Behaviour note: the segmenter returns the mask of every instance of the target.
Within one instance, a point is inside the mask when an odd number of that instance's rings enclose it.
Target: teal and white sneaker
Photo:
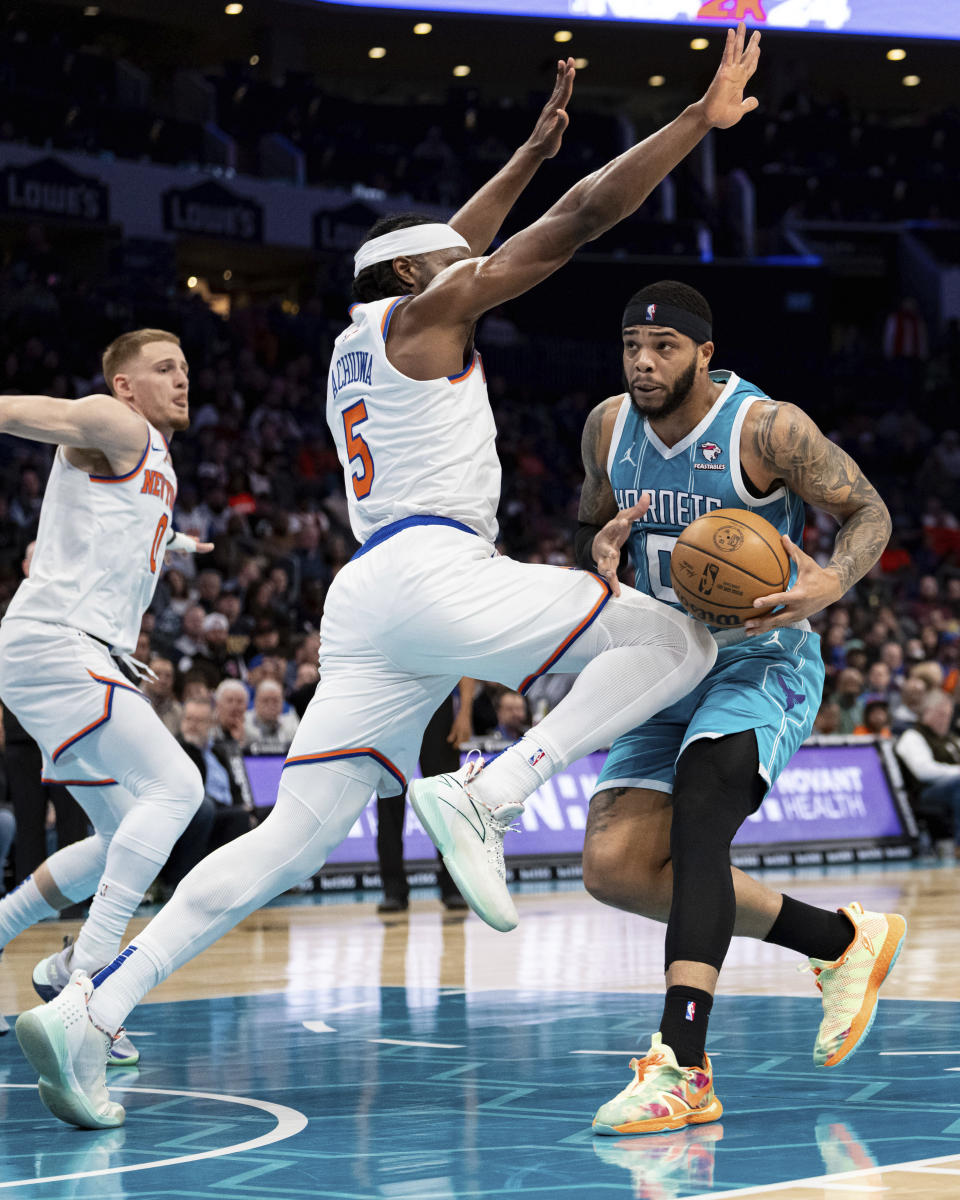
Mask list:
[[[43,959],[35,966],[32,977],[32,982],[35,992],[45,1001],[50,1002],[60,994],[71,978],[73,946],[72,939],[65,938],[63,949]],[[112,1067],[132,1067],[139,1063],[140,1053],[126,1033],[121,1031],[111,1044],[107,1066]]]
[[[107,1061],[107,1066],[111,1068],[120,1067],[133,1067],[139,1064],[140,1058],[140,1053],[122,1028],[111,1044]]]
[[[53,1001],[20,1014],[14,1030],[22,1050],[39,1077],[39,1097],[51,1113],[66,1123],[87,1129],[111,1128],[124,1124],[124,1108],[110,1099],[106,1084],[106,1064],[112,1037],[93,1024],[88,1013],[88,1003],[94,989],[89,977],[80,970],[74,972],[68,984]]]
[[[52,1001],[69,982],[72,973],[70,963],[73,952],[73,940],[65,937],[63,949],[43,959],[35,965],[32,975],[32,985],[38,996],[46,1002]]]
[[[470,908],[490,926],[505,933],[518,925],[518,914],[506,885],[503,838],[512,821],[524,811],[522,805],[502,805],[493,811],[470,793],[469,783],[483,769],[483,758],[470,759],[459,771],[410,782],[408,793],[409,800],[422,825],[442,855],[444,864]]]

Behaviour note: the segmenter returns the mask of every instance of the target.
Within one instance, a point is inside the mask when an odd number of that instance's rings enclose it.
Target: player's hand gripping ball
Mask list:
[[[691,523],[678,538],[671,555],[671,584],[680,602],[691,616],[712,626],[737,627],[749,619],[767,616],[773,609],[754,609],[753,602],[756,598],[786,590],[790,576],[790,560],[777,530],[763,518],[748,509],[715,509]]]

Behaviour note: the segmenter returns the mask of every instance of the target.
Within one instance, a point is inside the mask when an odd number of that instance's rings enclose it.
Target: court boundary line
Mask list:
[[[308,1117],[291,1107],[257,1099],[224,1094],[166,1089],[131,1087],[115,1089],[138,1094],[182,1097],[213,1100],[243,1105],[261,1110],[273,1116],[278,1122],[273,1129],[256,1138],[221,1148],[147,1162],[58,1175],[9,1181],[0,1181],[0,1189],[11,1189],[24,1186],[108,1176],[182,1164],[247,1152],[289,1138],[302,1131],[308,1125]],[[37,1084],[16,1084],[0,1083],[0,1089],[35,1089]]]

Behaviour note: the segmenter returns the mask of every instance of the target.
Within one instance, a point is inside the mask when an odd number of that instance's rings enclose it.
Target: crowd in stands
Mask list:
[[[454,209],[507,158],[527,126],[513,105],[467,86],[454,87],[445,99],[428,102],[413,93],[364,103],[336,92],[329,81],[306,71],[266,71],[248,63],[228,62],[193,71],[194,85],[182,87],[141,30],[102,32],[78,10],[62,9],[53,21],[48,8],[24,6],[0,30],[0,79],[6,101],[0,119],[0,139],[194,168],[223,167],[224,142],[232,142],[232,164],[243,173],[262,173],[261,139],[274,134],[303,155],[308,183],[373,188]],[[769,228],[786,218],[868,221],[945,217],[943,198],[957,182],[960,121],[955,110],[928,112],[917,106],[917,94],[904,97],[900,113],[861,110],[838,93],[822,99],[800,85],[768,98],[762,118],[740,124],[718,143],[721,173],[744,169],[757,188],[760,224]],[[567,186],[623,149],[639,135],[622,119],[623,106],[605,105],[584,92],[577,101],[576,124],[547,180],[534,183],[530,202],[537,213]],[[690,187],[679,213],[719,226],[723,220]],[[208,88],[211,102],[195,113],[183,98]]]

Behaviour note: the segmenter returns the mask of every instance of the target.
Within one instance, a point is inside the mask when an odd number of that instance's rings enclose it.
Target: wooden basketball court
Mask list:
[[[0,1191],[37,1199],[146,1196],[284,1198],[618,1197],[778,1196],[784,1200],[952,1200],[960,1194],[960,971],[957,926],[960,868],[952,864],[770,872],[764,878],[808,902],[834,906],[851,901],[904,913],[910,926],[904,952],[884,991],[875,1027],[858,1055],[834,1071],[815,1070],[810,1056],[819,1015],[819,995],[790,952],[741,939],[734,942],[710,1025],[718,1094],[726,1108],[721,1122],[653,1137],[598,1138],[589,1130],[593,1111],[629,1080],[629,1056],[645,1048],[660,1016],[662,929],[598,905],[575,883],[519,889],[520,927],[499,935],[473,917],[446,913],[435,898],[414,899],[409,914],[380,918],[371,899],[290,897],[254,916],[162,985],[130,1018],[130,1031],[143,1056],[139,1069],[111,1071],[110,1085],[129,1110],[124,1129],[96,1133],[74,1131],[48,1117],[13,1036],[0,1040]],[[15,940],[0,963],[0,1009],[10,1016],[33,1003],[31,968],[77,925],[46,923]]]

